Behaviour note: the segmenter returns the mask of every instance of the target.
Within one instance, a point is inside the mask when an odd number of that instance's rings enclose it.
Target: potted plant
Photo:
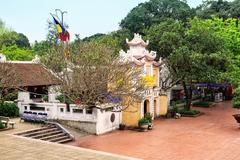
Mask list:
[[[152,118],[153,118],[151,114],[152,113],[147,112],[149,113],[147,113],[143,116],[149,121],[148,125],[148,129],[151,130],[153,127],[153,123]]]
[[[126,126],[126,125],[121,123],[120,125],[119,123],[119,130],[125,130]]]
[[[149,124],[149,120],[147,118],[143,117],[138,121],[138,125],[142,131],[147,131],[148,129]]]

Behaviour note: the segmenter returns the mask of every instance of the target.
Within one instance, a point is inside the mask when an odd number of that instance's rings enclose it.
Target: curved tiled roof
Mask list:
[[[29,86],[41,86],[56,85],[61,83],[59,79],[55,76],[42,65],[41,64],[29,63],[9,63],[16,74],[18,79],[18,84],[16,85],[20,87]],[[6,62],[5,64],[7,64]]]

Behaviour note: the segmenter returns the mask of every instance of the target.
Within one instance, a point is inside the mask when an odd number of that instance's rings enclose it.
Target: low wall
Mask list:
[[[84,131],[91,134],[97,134],[96,128],[98,127],[96,127],[97,123],[95,122],[89,122],[79,121],[63,120],[53,120],[56,121],[61,124],[74,128],[79,130]]]

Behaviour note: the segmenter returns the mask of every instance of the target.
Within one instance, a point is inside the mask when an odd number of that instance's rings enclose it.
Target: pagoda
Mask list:
[[[159,60],[155,60],[157,55],[155,51],[150,51],[145,48],[149,45],[149,41],[145,42],[142,38],[142,36],[136,33],[133,38],[130,42],[127,38],[126,41],[130,49],[126,52],[122,50],[120,52],[120,57],[122,61],[133,63],[137,67],[141,67],[143,71],[143,76],[146,80],[146,87],[143,98],[140,103],[136,103],[126,109],[126,111],[123,111],[122,118],[122,123],[131,126],[136,126],[139,119],[143,117],[145,114],[150,113],[153,117],[157,117],[161,115],[165,115],[167,111],[167,98],[160,95],[159,79],[160,73],[159,74],[162,63],[161,57]]]

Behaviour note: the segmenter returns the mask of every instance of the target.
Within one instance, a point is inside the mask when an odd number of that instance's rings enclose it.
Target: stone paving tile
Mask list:
[[[100,136],[91,136],[80,138],[74,145],[86,148],[135,157],[144,159],[169,160],[240,160],[240,128],[232,116],[234,114],[239,113],[239,110],[233,109],[230,101],[218,103],[212,108],[195,108],[202,111],[206,114],[199,117],[193,118],[169,119],[160,119],[154,121],[154,129],[148,132],[122,131],[117,131]]]
[[[19,119],[12,119],[16,122],[15,129],[0,132],[0,160],[119,160],[136,159],[130,157],[115,155],[113,154],[96,151],[86,149],[67,145],[51,143],[38,140],[34,140],[22,137],[15,136],[13,134],[27,130],[41,127],[41,125],[35,125],[27,123],[19,123]]]

